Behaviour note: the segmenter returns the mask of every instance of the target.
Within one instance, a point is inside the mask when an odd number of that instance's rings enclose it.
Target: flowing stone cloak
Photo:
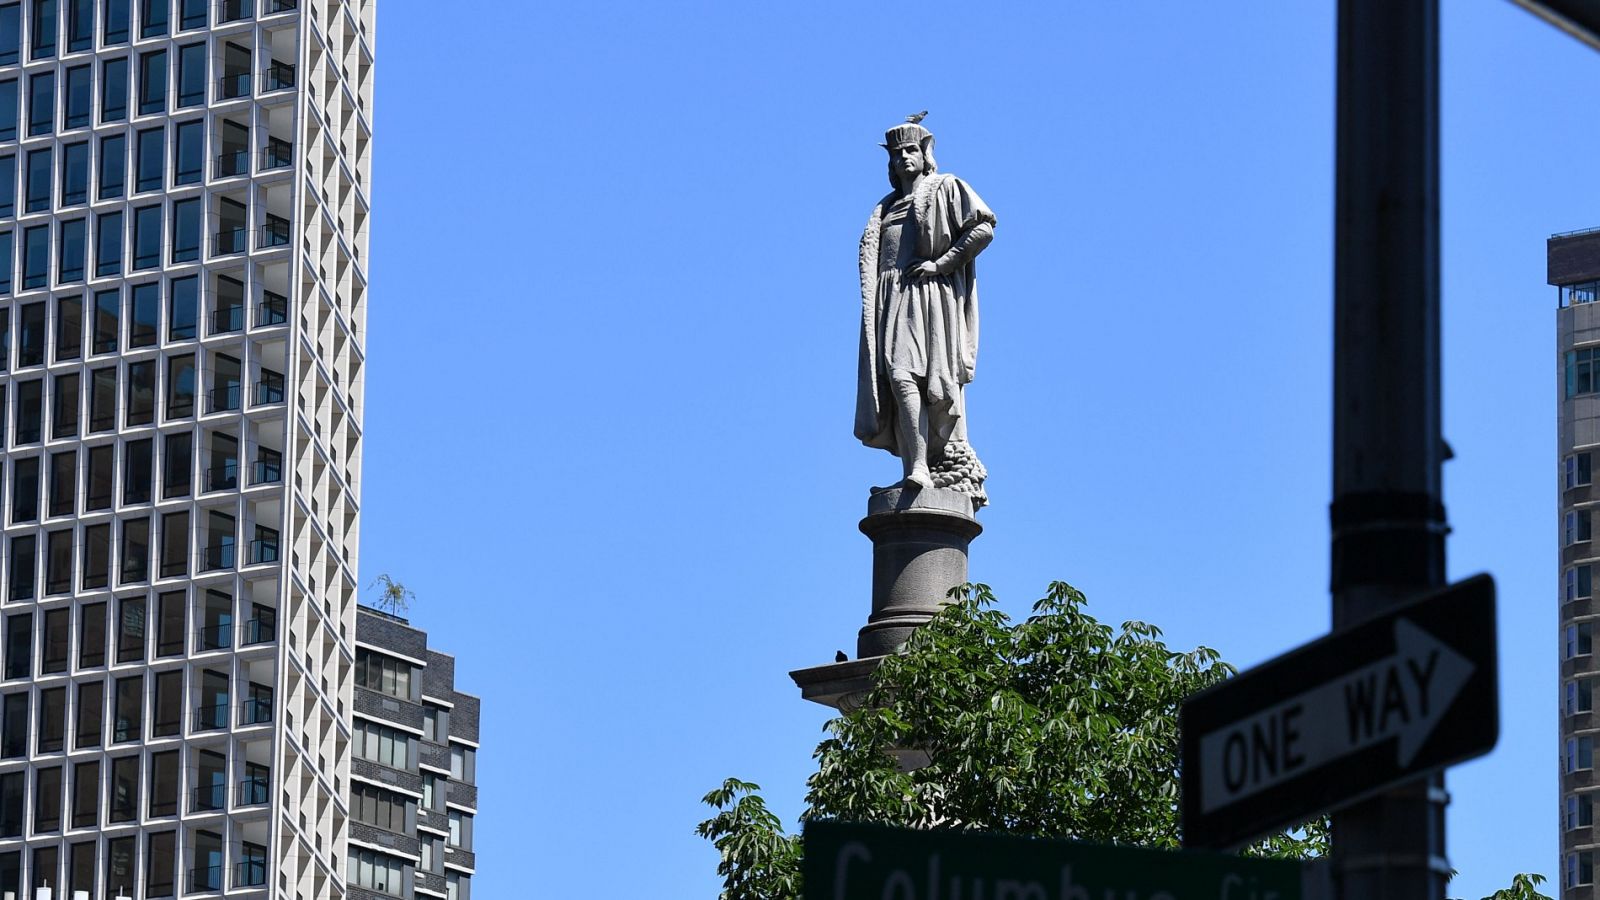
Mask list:
[[[880,271],[879,244],[884,214],[898,197],[892,193],[876,205],[861,240],[859,256],[862,304],[862,324],[858,371],[858,392],[854,433],[864,444],[900,455],[894,425],[895,415],[890,366],[908,366],[922,382],[930,414],[930,422],[941,424],[935,443],[965,436],[963,387],[974,378],[979,328],[977,284],[974,265],[970,258],[951,272],[910,283],[896,270]],[[918,259],[938,261],[964,234],[981,223],[995,224],[995,216],[968,185],[953,175],[935,173],[924,178],[911,198]]]

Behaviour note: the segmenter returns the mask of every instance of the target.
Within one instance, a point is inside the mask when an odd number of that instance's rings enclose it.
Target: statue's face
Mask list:
[[[925,156],[920,145],[912,143],[906,143],[889,149],[892,169],[903,178],[914,178],[925,171]]]

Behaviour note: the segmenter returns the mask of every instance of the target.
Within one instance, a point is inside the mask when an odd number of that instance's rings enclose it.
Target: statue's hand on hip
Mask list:
[[[933,261],[924,260],[907,267],[906,273],[908,278],[915,281],[922,281],[940,274],[937,266]]]

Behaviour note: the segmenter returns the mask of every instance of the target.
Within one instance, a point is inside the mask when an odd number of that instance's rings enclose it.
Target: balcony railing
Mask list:
[[[213,413],[238,410],[240,397],[240,384],[234,383],[220,386],[212,389],[208,394],[208,412]]]
[[[277,138],[269,138],[266,147],[262,152],[261,163],[262,170],[270,170],[293,166],[292,146],[291,142]]]
[[[222,0],[219,4],[219,11],[218,20],[219,24],[250,18],[254,16],[254,0]]]
[[[271,91],[294,88],[296,71],[293,65],[280,62],[274,62],[263,72],[263,91]]]
[[[233,888],[259,886],[266,885],[266,864],[264,859],[248,859],[235,864]]]
[[[206,546],[202,555],[202,571],[212,571],[233,568],[235,563],[235,545],[231,540]]]
[[[206,491],[228,490],[235,489],[238,485],[238,466],[237,461],[229,460],[222,465],[206,469]]]
[[[272,14],[298,9],[298,0],[266,0],[265,9],[265,14]]]
[[[257,326],[266,326],[282,324],[287,320],[287,297],[268,291],[263,291],[263,299],[257,308]]]
[[[218,92],[219,99],[226,100],[240,98],[249,96],[251,92],[251,73],[247,72],[225,74],[219,80]]]
[[[244,645],[249,646],[269,642],[275,639],[275,621],[271,619],[259,619],[250,619],[244,623],[242,641]]]
[[[268,214],[260,234],[259,247],[266,248],[287,245],[291,239],[291,224],[289,220],[274,215]]]
[[[215,704],[198,706],[195,711],[194,730],[205,730],[224,729],[228,728],[229,704],[225,701]]]
[[[281,461],[275,462],[258,459],[254,464],[253,469],[252,484],[280,483],[282,479],[282,470]]]
[[[246,251],[247,229],[243,226],[228,227],[213,234],[212,255],[221,255],[244,252]]]
[[[226,798],[225,791],[225,783],[216,783],[209,785],[203,785],[192,790],[189,808],[191,812],[206,811],[213,811],[225,809]]]
[[[215,625],[205,626],[197,630],[198,650],[204,651],[208,650],[231,649],[233,642],[233,631],[231,623],[223,623]]]
[[[219,154],[216,159],[216,177],[221,178],[248,174],[249,150],[238,150]]]
[[[284,385],[277,381],[271,382],[263,381],[257,383],[254,401],[254,405],[264,405],[284,402]]]
[[[238,783],[237,798],[237,805],[244,806],[263,804],[267,803],[269,798],[269,781],[266,777],[257,776],[245,778]]]
[[[242,702],[240,708],[240,719],[239,723],[241,726],[270,723],[272,719],[272,705],[271,700],[252,698]]]
[[[214,892],[222,890],[222,883],[223,865],[196,867],[190,870],[190,892]]]
[[[244,306],[227,306],[218,309],[212,314],[211,329],[211,335],[235,332],[242,330],[244,317]]]
[[[275,563],[279,561],[279,541],[275,539],[258,539],[252,541],[250,545],[250,564],[260,564]]]

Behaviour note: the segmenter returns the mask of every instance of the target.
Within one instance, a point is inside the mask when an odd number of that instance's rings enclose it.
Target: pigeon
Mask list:
[[[846,662],[849,658],[845,652],[841,650],[837,650],[835,656],[835,662]]]
[[[919,124],[928,115],[928,111],[926,109],[918,113],[906,117],[906,122],[913,124]]]

